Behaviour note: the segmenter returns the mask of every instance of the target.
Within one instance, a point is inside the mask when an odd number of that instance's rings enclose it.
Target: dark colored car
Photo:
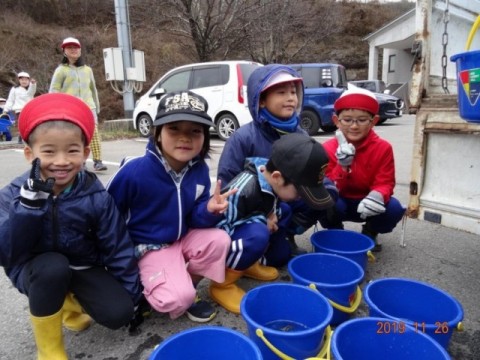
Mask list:
[[[302,64],[288,64],[298,72],[303,79],[305,89],[303,109],[301,115],[301,127],[307,131],[309,135],[313,135],[317,134],[319,129],[327,133],[335,131],[336,127],[332,120],[333,111],[333,105],[336,100],[348,87],[353,85],[348,84],[345,67],[339,64],[329,63],[306,63]],[[402,116],[403,100],[391,95],[374,92],[380,105],[379,113],[380,117],[379,124],[390,118]]]

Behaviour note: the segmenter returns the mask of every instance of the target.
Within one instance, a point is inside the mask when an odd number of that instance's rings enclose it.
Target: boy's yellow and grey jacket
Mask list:
[[[134,248],[126,229],[125,223],[111,198],[95,174],[83,170],[78,175],[72,187],[55,198],[51,195],[39,209],[29,209],[20,204],[20,190],[29,176],[29,171],[18,177],[0,191],[0,266],[4,267],[7,274],[14,285],[21,293],[25,293],[21,274],[26,262],[40,253],[57,252],[66,256],[72,266],[104,266],[121,283],[131,296],[136,304],[141,296],[141,291],[136,260],[134,256]]]

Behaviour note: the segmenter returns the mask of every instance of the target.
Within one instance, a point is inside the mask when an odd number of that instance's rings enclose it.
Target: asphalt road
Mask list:
[[[370,280],[387,277],[405,277],[427,282],[446,291],[459,300],[463,307],[465,332],[454,331],[448,351],[454,360],[475,360],[480,358],[480,309],[478,305],[480,294],[480,264],[478,260],[480,240],[478,236],[427,222],[409,219],[406,228],[406,248],[399,247],[401,229],[399,225],[391,234],[384,234],[379,238],[384,247],[375,262],[368,265],[364,285]],[[147,359],[155,346],[168,337],[183,330],[198,326],[185,317],[172,321],[166,315],[154,314],[142,325],[140,334],[131,337],[126,329],[112,331],[95,324],[84,332],[76,333],[65,330],[65,343],[70,359],[119,360]],[[3,273],[0,277],[0,360],[35,359],[35,347],[29,322],[28,299],[16,291]],[[393,144],[395,153],[397,185],[394,193],[403,203],[408,204],[408,185],[410,177],[414,116],[407,115],[400,118],[391,120],[376,128],[377,132]],[[121,160],[126,156],[142,155],[147,141],[140,139],[133,139],[103,142],[103,159],[110,169],[98,176],[104,184],[116,170]],[[5,186],[14,176],[29,169],[19,146],[8,147],[0,143],[0,158],[1,164],[0,187]],[[233,315],[218,307],[218,315],[210,324],[223,326],[246,333],[246,326],[242,317]],[[215,177],[217,160],[223,145],[222,141],[214,138],[210,173]],[[311,248],[310,237],[315,228],[296,239],[302,247]],[[255,281],[243,279],[238,283],[247,290],[261,283]],[[368,316],[368,308],[363,302],[355,316]],[[208,281],[203,281],[198,292],[206,298]],[[289,282],[290,277],[284,268],[278,281]],[[321,142],[333,136],[320,133],[316,138]],[[348,229],[359,230],[359,224],[347,224]],[[420,298],[417,306],[424,306]],[[91,168],[92,164],[90,160],[87,165]]]

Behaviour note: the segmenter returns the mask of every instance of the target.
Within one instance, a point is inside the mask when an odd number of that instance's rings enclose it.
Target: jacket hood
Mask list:
[[[280,72],[286,72],[295,77],[301,77],[295,70],[285,65],[277,64],[270,64],[257,68],[250,76],[247,85],[248,104],[250,112],[254,121],[260,124],[264,121],[259,118],[259,105],[260,95],[266,83],[276,74]],[[304,90],[303,82],[298,82],[297,93],[299,100],[296,112],[299,116],[303,106]]]

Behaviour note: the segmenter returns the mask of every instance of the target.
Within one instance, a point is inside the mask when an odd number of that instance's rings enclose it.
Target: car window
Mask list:
[[[309,68],[305,67],[301,69],[300,74],[302,76],[305,88],[316,88],[320,87],[320,81],[321,77],[320,74],[322,69],[317,67],[315,67]]]
[[[188,86],[191,70],[187,70],[179,72],[172,75],[160,83],[158,85],[156,88],[164,88],[167,93],[171,92],[175,92],[184,90],[188,90]]]
[[[240,67],[242,76],[243,84],[247,84],[249,78],[253,71],[257,69],[260,66],[257,64],[240,64]]]
[[[221,65],[219,66],[209,67],[205,67],[197,68],[193,69],[193,75],[191,89],[223,85],[228,82],[228,77],[229,73],[228,69],[228,65]]]

